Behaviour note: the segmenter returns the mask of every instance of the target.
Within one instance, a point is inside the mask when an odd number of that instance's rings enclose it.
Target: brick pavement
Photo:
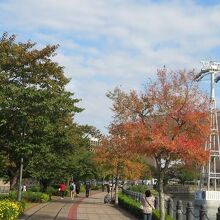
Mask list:
[[[106,194],[106,192],[94,192],[93,190],[91,195],[89,198],[85,198],[84,194],[80,194],[79,197],[73,199],[72,201],[68,196],[62,200],[59,198],[54,197],[52,201],[45,204],[41,204],[27,210],[24,214],[19,220],[50,220],[54,219],[59,220],[138,220],[126,212],[118,207],[114,205],[108,204],[104,204],[104,197]]]

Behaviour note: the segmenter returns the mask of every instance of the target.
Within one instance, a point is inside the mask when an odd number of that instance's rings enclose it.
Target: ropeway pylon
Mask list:
[[[216,73],[220,73],[220,63],[212,61],[201,61],[203,66],[200,73],[196,76],[195,80],[197,81],[201,80],[204,76],[209,75],[210,75],[211,86],[210,97],[210,133],[209,138],[206,143],[205,148],[210,151],[210,157],[208,162],[207,165],[202,167],[202,170],[200,180],[200,188],[202,187],[205,182],[207,185],[207,189],[209,192],[212,184],[213,184],[214,189],[216,192],[217,184],[217,179],[220,179],[220,172],[217,172],[217,162],[220,166],[220,149],[219,134],[218,121],[216,104],[215,93],[215,89],[214,84],[219,81],[219,76],[216,77]]]

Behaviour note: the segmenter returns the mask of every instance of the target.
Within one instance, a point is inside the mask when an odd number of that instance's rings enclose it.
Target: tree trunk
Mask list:
[[[160,220],[165,220],[165,200],[164,196],[163,183],[164,173],[159,173],[159,181],[158,179],[159,183],[158,185],[159,187],[159,200],[160,208],[159,206],[160,214]]]
[[[111,181],[111,186],[110,190],[111,192],[111,201],[113,201],[113,175]]]
[[[10,190],[16,189],[17,183],[18,183],[19,175],[19,170],[18,170],[13,174],[15,175],[11,176],[10,181]]]
[[[115,204],[118,204],[118,189],[119,175],[119,168],[117,168],[116,178],[115,187]]]
[[[40,187],[43,192],[46,192],[48,186],[50,181],[46,179],[41,179],[40,182]]]
[[[103,176],[102,178],[102,192],[104,192],[105,191],[104,178]]]

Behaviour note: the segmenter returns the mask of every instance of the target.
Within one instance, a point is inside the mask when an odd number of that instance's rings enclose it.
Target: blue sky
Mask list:
[[[75,93],[75,97],[83,100],[78,104],[86,110],[75,118],[80,123],[93,125],[105,133],[105,128],[111,120],[111,104],[105,95],[107,91],[112,90],[119,84],[125,90],[135,89],[140,90],[149,77],[153,77],[158,69],[164,65],[171,70],[185,69],[190,70],[194,68],[199,71],[202,66],[200,60],[211,60],[220,61],[220,1],[180,0],[158,1],[142,0],[64,0],[60,1],[52,0],[40,0],[36,1],[20,0],[0,0],[0,33],[6,32],[17,35],[17,40],[22,42],[29,40],[37,43],[39,47],[49,44],[60,44],[55,60],[61,65],[65,67],[65,74],[72,79],[67,89]],[[220,81],[216,86],[217,105],[220,106]],[[198,84],[209,92],[209,81],[203,81]]]

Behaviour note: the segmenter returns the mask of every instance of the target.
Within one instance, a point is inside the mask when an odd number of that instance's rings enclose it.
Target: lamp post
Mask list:
[[[17,200],[20,201],[21,201],[21,197],[22,183],[22,179],[23,165],[23,158],[22,156],[20,163],[20,167],[19,180],[18,189],[18,193]]]
[[[23,157],[21,157],[20,164],[19,180],[18,187],[17,200],[20,201],[21,201],[21,197],[22,193],[21,190],[22,192],[22,181],[23,165]],[[22,145],[24,145],[24,138],[25,132],[24,134],[25,128],[25,122],[23,116],[22,119],[21,123],[22,127],[22,131],[21,136]]]

